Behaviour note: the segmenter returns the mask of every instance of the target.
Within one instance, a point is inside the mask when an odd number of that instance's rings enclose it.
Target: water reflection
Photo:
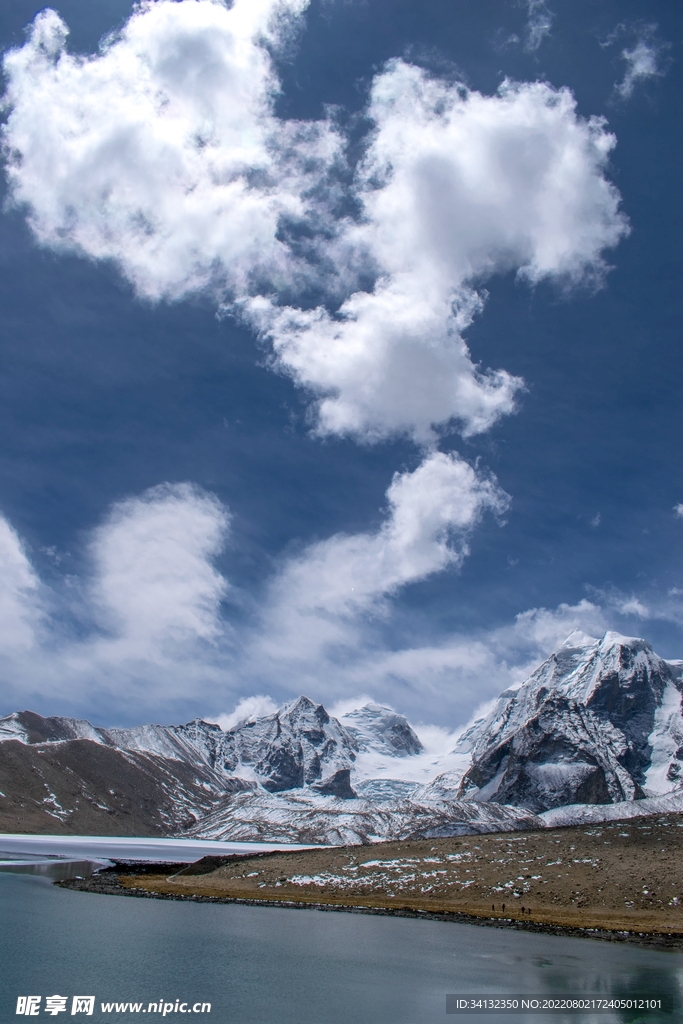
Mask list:
[[[670,1009],[671,1017],[677,1021],[683,1020],[683,1004],[678,979],[669,971],[664,970],[640,968],[631,972],[625,982],[612,993],[616,997],[634,999],[646,993],[656,994]],[[618,1011],[618,1020],[624,1024],[636,1024],[636,1022],[656,1020],[659,1015],[662,1019],[666,1019],[665,1015],[644,1012],[637,1009]]]
[[[102,860],[71,860],[59,858],[50,858],[35,860],[24,858],[0,860],[0,872],[7,872],[15,874],[28,874],[41,876],[56,881],[89,876],[101,868],[111,866],[111,862]]]
[[[477,1024],[528,1023],[539,1024],[657,1024],[683,1021],[679,991],[683,976],[683,954],[632,945],[421,920],[276,908],[124,898],[65,890],[34,874],[0,874],[0,1021],[15,1019],[16,998],[23,994],[96,995],[98,1020],[105,1024],[133,1020],[131,1014],[99,1012],[105,1001],[173,1002],[180,1000],[211,1002],[213,1024],[442,1024],[474,1017],[446,1017],[446,993],[501,995],[523,993],[556,997],[571,994],[628,996],[641,995],[674,999],[674,1010],[664,1013],[621,1011],[477,1016]],[[64,862],[43,864],[43,868],[75,870]],[[140,1018],[152,1024],[156,1016]]]
[[[600,966],[602,952],[608,949],[603,943],[596,945],[592,941],[578,940],[587,956],[573,956],[564,951],[561,958],[539,955],[475,953],[482,960],[494,961],[504,967],[508,978],[528,976],[528,967],[536,968],[534,992],[517,989],[520,994],[556,999],[573,997],[636,1001],[646,999],[661,1000],[662,1012],[651,1008],[617,1009],[584,1014],[573,1012],[566,1017],[576,1024],[585,1021],[613,1022],[617,1024],[636,1024],[640,1022],[683,1021],[683,973],[680,969],[680,953],[655,953],[653,961],[651,952],[632,946],[620,947],[626,954],[627,971],[608,971]],[[547,1018],[559,1024],[566,1019],[562,1013],[554,1013]],[[544,1016],[534,1012],[527,1019],[538,1022]],[[619,947],[611,946],[610,952],[619,952]],[[521,1015],[512,1015],[512,1020],[520,1020]],[[643,957],[644,963],[638,964],[639,955]]]

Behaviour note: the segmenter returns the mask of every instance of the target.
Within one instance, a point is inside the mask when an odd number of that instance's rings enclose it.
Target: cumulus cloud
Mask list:
[[[465,435],[479,433],[512,409],[521,381],[504,371],[483,371],[475,365],[461,334],[483,303],[475,287],[494,273],[512,270],[532,284],[549,277],[572,283],[604,272],[603,250],[616,244],[628,230],[616,190],[605,177],[606,163],[615,141],[600,118],[579,118],[572,93],[542,83],[518,84],[507,82],[491,97],[429,76],[422,70],[397,59],[375,78],[368,112],[375,125],[368,151],[356,175],[356,188],[364,210],[360,224],[348,225],[348,242],[365,253],[377,276],[374,290],[351,293],[336,312],[279,307],[271,300],[258,297],[244,307],[255,325],[271,340],[277,365],[317,395],[317,428],[320,433],[347,434],[366,441],[404,432],[423,442],[434,436],[434,428],[456,420]]]
[[[683,503],[678,503],[680,504],[675,505],[673,509],[674,513],[677,518],[683,519]]]
[[[290,276],[292,255],[276,237],[282,218],[300,219],[305,213],[304,191],[319,176],[312,171],[331,157],[336,145],[328,126],[279,121],[272,114],[278,83],[266,44],[275,45],[306,5],[307,0],[236,0],[230,8],[219,0],[147,0],[138,6],[119,34],[105,40],[99,53],[87,58],[66,52],[67,26],[50,8],[37,15],[25,46],[8,52],[3,61],[8,84],[5,102],[10,111],[3,135],[11,194],[15,203],[27,209],[30,224],[41,243],[59,249],[70,248],[96,259],[114,260],[142,296],[175,298],[211,286],[224,293],[242,292],[255,277]]]
[[[481,372],[472,359],[459,329],[470,319],[454,310],[455,296],[425,294],[419,278],[407,275],[382,278],[371,293],[355,292],[333,316],[323,306],[313,310],[279,308],[262,299],[249,303],[250,319],[272,343],[276,363],[297,382],[320,396],[315,403],[315,430],[321,435],[332,434],[352,436],[364,442],[378,441],[394,434],[410,434],[420,443],[431,443],[435,437],[435,428],[457,420],[465,437],[487,430],[502,414],[513,412],[516,393],[524,382],[503,370]]]
[[[494,97],[434,78],[398,59],[374,78],[367,114],[374,126],[348,196],[361,209],[357,219],[339,215],[340,182],[331,170],[341,158],[341,139],[328,122],[286,122],[273,114],[278,82],[270,52],[301,14],[308,0],[237,0],[229,7],[219,0],[142,2],[118,34],[107,39],[95,56],[77,57],[66,50],[67,27],[51,9],[37,16],[26,44],[5,55],[7,123],[3,129],[11,196],[23,208],[40,243],[116,262],[141,295],[158,300],[209,290],[229,309],[245,317],[272,345],[272,363],[312,394],[318,433],[350,435],[366,442],[404,433],[425,444],[453,425],[466,436],[483,431],[512,410],[522,381],[502,369],[490,371],[475,364],[462,334],[482,305],[479,285],[490,275],[512,269],[532,284],[545,278],[573,281],[603,273],[605,251],[627,231],[617,192],[604,175],[614,139],[601,120],[579,118],[571,92],[540,84],[504,84]],[[529,0],[530,40],[541,40],[549,14],[543,4]],[[314,281],[328,297],[317,309],[301,308],[293,297]]]

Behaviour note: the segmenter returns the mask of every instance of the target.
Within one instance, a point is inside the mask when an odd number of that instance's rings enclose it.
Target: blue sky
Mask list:
[[[1,412],[0,507],[2,714],[23,706],[112,724],[223,715],[254,694],[278,703],[302,692],[333,707],[369,694],[420,720],[454,727],[556,646],[574,628],[644,635],[664,657],[683,657],[680,347],[680,10],[672,3],[408,2],[314,0],[156,3],[134,10],[129,2],[69,0],[50,13],[23,1],[0,13],[5,66],[4,211],[0,217]]]

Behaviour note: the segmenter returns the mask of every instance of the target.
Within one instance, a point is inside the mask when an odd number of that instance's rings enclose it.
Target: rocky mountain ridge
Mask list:
[[[683,805],[683,766],[682,663],[661,660],[644,640],[608,633],[599,640],[575,632],[520,686],[502,693],[489,712],[463,733],[445,760],[449,770],[439,772],[439,758],[430,758],[408,720],[390,708],[371,703],[335,719],[320,705],[303,696],[267,716],[249,719],[226,731],[201,719],[179,726],[146,725],[127,729],[99,729],[84,721],[17,712],[0,720],[0,830],[19,831],[23,819],[33,831],[50,831],[46,823],[76,832],[87,819],[89,830],[104,834],[148,831],[201,838],[336,843],[455,834],[537,826],[558,813],[575,821],[583,804],[591,821],[611,814],[610,807],[624,806],[630,813],[660,799]],[[139,778],[145,811],[135,807],[135,778]]]
[[[491,712],[460,738],[457,747],[470,752],[471,764],[457,788],[457,798],[509,803],[536,812],[575,803],[606,804],[661,795],[677,788],[683,754],[682,682],[679,668],[659,658],[645,641],[608,632],[599,640],[574,632],[518,689],[502,693]]]

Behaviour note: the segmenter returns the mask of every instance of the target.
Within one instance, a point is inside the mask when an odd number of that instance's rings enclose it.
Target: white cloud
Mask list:
[[[673,509],[674,513],[678,518],[683,519],[683,503],[678,503],[680,504],[675,505]]]
[[[662,74],[658,67],[658,51],[656,47],[641,39],[632,49],[624,49],[621,55],[627,65],[623,80],[615,88],[617,93],[623,98],[630,98],[638,81]]]
[[[452,748],[454,727],[457,732],[503,690],[516,687],[575,630],[598,638],[608,630],[630,632],[623,618],[646,611],[650,617],[662,617],[637,598],[624,598],[621,604],[604,594],[602,604],[584,598],[575,604],[562,603],[555,608],[533,608],[517,615],[512,622],[472,633],[456,632],[428,645],[410,644],[391,650],[370,627],[346,632],[346,639],[354,639],[343,659],[333,647],[301,648],[301,661],[293,662],[285,648],[279,661],[274,658],[269,670],[262,662],[259,671],[273,682],[285,681],[290,695],[306,692],[314,699],[323,700],[331,714],[340,715],[371,700],[388,705],[407,715],[411,723],[439,722],[439,726],[419,726],[418,733],[429,750],[439,755]],[[631,635],[641,635],[640,628]]]
[[[280,705],[267,695],[258,695],[244,698],[238,702],[232,712],[213,717],[209,716],[206,720],[217,724],[226,731],[240,724],[273,714]]]
[[[261,604],[256,621],[232,628],[219,607],[228,583],[213,565],[227,529],[227,512],[214,497],[189,486],[165,486],[118,504],[92,537],[92,569],[69,594],[72,628],[65,626],[66,602],[39,581],[13,528],[0,519],[2,646],[6,711],[32,700],[63,714],[70,705],[77,714],[105,713],[106,719],[171,720],[199,712],[226,728],[272,710],[303,692],[339,713],[372,699],[395,707],[415,722],[439,722],[429,747],[441,751],[454,727],[464,724],[483,703],[522,680],[576,628],[596,637],[611,629],[630,631],[627,620],[683,622],[679,589],[661,598],[611,592],[553,609],[535,608],[517,615],[513,622],[471,633],[457,630],[439,640],[420,643],[420,625],[404,634],[396,628],[392,599],[399,589],[461,562],[467,553],[467,535],[487,509],[500,512],[506,501],[499,489],[454,455],[433,454],[412,473],[397,474],[387,493],[388,509],[379,529],[349,536],[339,535],[309,546],[283,563]],[[216,713],[236,701],[232,713]]]
[[[278,366],[317,396],[317,428],[320,433],[347,434],[366,441],[399,433],[412,434],[419,442],[429,441],[435,428],[456,420],[465,436],[485,430],[502,415],[511,412],[521,381],[504,371],[482,372],[473,362],[461,334],[482,304],[475,287],[492,274],[513,269],[533,284],[547,277],[575,283],[588,275],[599,278],[604,269],[603,250],[616,244],[627,230],[616,190],[605,178],[606,161],[615,141],[600,118],[579,118],[572,93],[542,84],[504,84],[496,95],[488,96],[428,76],[423,70],[398,60],[375,78],[368,112],[376,127],[355,185],[364,206],[361,223],[347,226],[346,245],[365,253],[378,278],[372,292],[355,291],[334,314],[324,307],[313,310],[278,307],[262,297],[246,305],[245,312],[273,345]]]
[[[601,591],[595,590],[596,597],[620,616],[627,618],[637,618],[640,622],[655,621],[668,622],[679,626],[683,626],[683,602],[681,598],[683,591],[676,587],[672,587],[663,595],[658,589],[652,588],[644,594],[625,593],[615,588]]]
[[[523,382],[503,370],[482,372],[474,365],[459,329],[466,317],[453,312],[454,296],[429,294],[422,288],[419,276],[394,276],[379,281],[372,293],[360,292],[353,294],[334,317],[323,307],[308,311],[289,308],[280,309],[260,299],[249,304],[250,318],[272,342],[277,363],[299,383],[321,396],[316,403],[316,431],[320,434],[351,435],[362,441],[377,441],[393,434],[411,434],[421,444],[434,440],[434,428],[458,419],[464,437],[485,431],[502,415],[514,411],[516,393]]]
[[[619,195],[604,177],[605,162],[616,141],[600,118],[585,120],[577,116],[575,99],[567,89],[556,90],[545,83],[504,83],[496,95],[488,96],[429,77],[423,70],[396,60],[374,82],[369,112],[378,128],[361,174],[369,223],[365,231],[371,247],[388,272],[436,273],[440,287],[448,287],[501,269],[516,268],[533,282],[554,274],[579,278],[589,267],[602,266],[602,250],[620,241],[626,225],[618,212]]]
[[[305,548],[299,556],[290,557],[272,584],[264,610],[262,625],[251,652],[255,663],[268,671],[268,660],[295,675],[305,663],[313,673],[317,671],[316,659],[332,656],[348,657],[366,622],[385,613],[386,599],[403,587],[450,567],[458,567],[468,553],[467,537],[487,509],[500,513],[507,507],[507,498],[493,479],[479,474],[459,456],[435,453],[427,457],[413,473],[396,474],[387,492],[388,514],[377,532],[335,536]]]
[[[361,693],[353,695],[346,696],[327,706],[327,710],[333,717],[340,718],[346,714],[364,706],[369,703],[376,703],[375,698],[366,693]]]
[[[137,714],[186,703],[195,694],[208,694],[229,672],[231,633],[219,607],[229,585],[213,564],[223,546],[229,522],[228,512],[215,497],[189,484],[166,484],[116,504],[104,522],[93,533],[89,547],[89,568],[79,577],[66,577],[51,588],[41,584],[12,528],[0,519],[0,559],[4,568],[0,593],[1,647],[6,629],[5,701],[23,701],[32,696],[86,709],[109,707],[118,715],[128,715],[131,705]]]
[[[329,176],[342,142],[327,122],[284,122],[273,114],[279,86],[268,49],[290,30],[308,0],[236,0],[230,8],[218,0],[142,2],[122,29],[90,57],[75,57],[65,50],[66,27],[54,10],[37,15],[27,43],[5,55],[8,117],[4,137],[11,194],[42,244],[116,262],[140,294],[154,299],[207,290],[250,321],[273,344],[274,364],[313,394],[319,433],[348,434],[366,442],[401,433],[426,444],[451,423],[467,435],[483,431],[512,410],[522,382],[502,369],[492,372],[476,365],[461,335],[483,303],[476,289],[489,275],[513,269],[532,283],[548,277],[571,281],[602,274],[604,252],[627,231],[617,192],[604,175],[614,139],[601,120],[579,118],[571,92],[544,84],[506,85],[490,97],[431,77],[399,59],[374,78],[368,112],[375,126],[351,190],[363,210],[357,223],[332,214],[340,191]],[[291,295],[313,278],[330,289],[329,302],[315,310],[278,306],[285,289]],[[533,39],[541,39],[548,16],[536,0],[528,0]],[[311,241],[287,243],[283,224],[307,220]],[[376,282],[369,292],[359,282],[369,274]]]
[[[118,34],[105,41],[98,54],[85,58],[71,55],[64,49],[68,30],[56,13],[48,8],[36,17],[26,45],[4,56],[9,114],[3,135],[13,202],[26,206],[33,231],[43,244],[59,249],[70,248],[94,258],[114,260],[142,296],[174,298],[206,287],[240,293],[256,275],[289,276],[292,256],[275,236],[282,216],[298,218],[304,213],[303,190],[319,178],[303,165],[326,163],[337,145],[326,124],[285,124],[274,117],[272,109],[278,83],[265,42],[276,45],[308,0],[236,0],[230,8],[219,0],[144,0]]]
[[[90,540],[90,573],[75,581],[68,598],[53,592],[51,603],[61,611],[37,634],[41,613],[32,595],[40,586],[15,533],[5,523],[6,574],[8,622],[25,647],[10,680],[18,692],[57,695],[85,704],[134,702],[136,710],[203,698],[208,710],[235,696],[264,689],[290,696],[306,689],[329,699],[331,692],[319,676],[337,661],[357,659],[372,640],[372,623],[391,613],[389,600],[402,587],[461,563],[468,553],[467,537],[486,510],[502,513],[508,500],[495,482],[454,455],[433,453],[412,472],[396,474],[387,492],[387,511],[382,525],[374,532],[333,536],[286,560],[270,586],[256,622],[243,625],[239,634],[229,625],[220,606],[229,584],[213,563],[224,545],[229,521],[227,509],[213,496],[189,484],[163,485],[116,504]],[[271,697],[258,697],[217,719],[222,725],[269,708]],[[71,625],[65,622],[67,607],[72,615]]]
[[[36,641],[36,635],[42,621],[41,588],[39,579],[32,567],[17,533],[4,517],[0,516],[0,650],[4,655],[15,654],[31,648]]]
[[[154,658],[158,652],[185,648],[194,641],[214,641],[223,631],[220,613],[220,603],[227,590],[227,582],[211,563],[223,547],[229,520],[226,510],[214,497],[189,484],[167,485],[151,489],[140,497],[131,498],[116,504],[107,519],[96,531],[91,546],[94,572],[89,592],[98,623],[111,637],[103,642],[116,657]]]
[[[528,17],[525,36],[525,51],[534,52],[538,49],[545,38],[550,35],[554,15],[543,0],[526,0]]]
[[[534,608],[520,614],[510,623],[472,633],[456,632],[424,647],[414,642],[390,650],[371,621],[336,623],[346,646],[342,653],[329,639],[322,619],[323,643],[306,642],[308,631],[305,624],[298,627],[303,640],[294,655],[281,641],[278,651],[270,651],[271,667],[266,660],[248,670],[256,677],[285,680],[291,693],[302,691],[329,704],[337,715],[372,700],[397,708],[413,722],[439,722],[446,735],[465,723],[484,704],[505,689],[517,686],[577,628],[588,635],[600,636],[609,628],[619,628],[616,619],[595,603],[584,599],[574,605],[562,604],[554,609]],[[443,737],[438,730],[434,737],[435,749],[441,747]],[[313,619],[308,624],[314,640],[317,635]],[[419,734],[424,741],[426,734],[421,727]]]
[[[634,615],[642,619],[646,619],[651,617],[651,611],[640,600],[633,596],[632,597],[623,599],[615,600],[614,604],[618,611],[624,615]]]
[[[620,57],[626,66],[622,80],[614,85],[614,93],[624,100],[631,97],[637,85],[646,79],[665,75],[670,61],[667,52],[671,45],[657,38],[657,24],[638,23],[620,23],[601,46],[612,46],[619,38],[630,37],[634,40],[633,46],[621,49]]]

